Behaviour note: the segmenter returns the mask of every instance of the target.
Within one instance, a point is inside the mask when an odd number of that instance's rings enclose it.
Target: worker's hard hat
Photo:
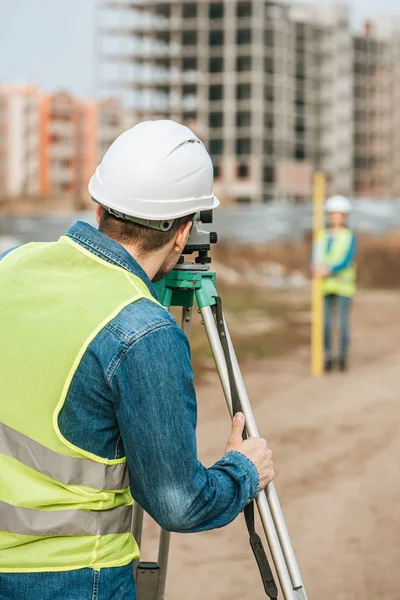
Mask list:
[[[328,213],[336,213],[349,214],[351,210],[351,205],[349,201],[346,197],[339,195],[335,195],[328,199],[325,206],[325,211]]]
[[[215,209],[220,203],[213,193],[213,167],[211,159],[204,145],[189,128],[170,120],[159,120],[142,122],[120,135],[110,147],[89,183],[89,192],[93,200],[119,217],[135,220],[164,222],[195,213],[201,210]]]

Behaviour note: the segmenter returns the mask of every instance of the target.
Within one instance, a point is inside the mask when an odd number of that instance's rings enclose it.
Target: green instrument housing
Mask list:
[[[210,307],[215,304],[215,299],[218,295],[215,285],[216,283],[216,272],[210,271],[176,269],[172,271],[164,278],[156,283],[155,286],[159,302],[166,307],[176,306],[189,307],[193,307],[196,299],[199,308]]]

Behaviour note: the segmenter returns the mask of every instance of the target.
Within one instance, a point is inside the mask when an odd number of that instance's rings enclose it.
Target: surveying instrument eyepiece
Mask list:
[[[183,268],[188,268],[187,264],[193,266],[193,263],[185,263],[184,256],[190,255],[197,252],[198,254],[195,259],[195,265],[209,265],[211,262],[211,258],[209,254],[212,244],[216,244],[218,240],[218,234],[214,232],[205,231],[199,228],[203,224],[213,224],[213,210],[205,210],[196,213],[187,243],[184,249],[181,257],[176,268],[182,268],[180,265],[187,265]]]
[[[190,340],[192,326],[193,308],[197,305],[212,352],[222,388],[231,418],[238,412],[243,412],[246,418],[245,437],[260,437],[257,426],[222,308],[222,302],[216,290],[216,273],[210,270],[211,258],[209,254],[211,247],[218,239],[217,233],[200,230],[201,224],[211,224],[213,220],[213,210],[196,213],[187,243],[178,264],[166,277],[155,284],[159,301],[168,310],[173,306],[182,308],[181,328]],[[255,501],[245,506],[244,513],[251,547],[258,566],[266,595],[272,600],[278,600],[278,589],[261,540],[255,530],[254,504],[256,504],[284,600],[308,600],[274,484],[270,483],[265,491],[259,493]],[[136,579],[138,600],[164,600],[171,533],[161,529],[157,562],[135,562],[134,569]],[[135,502],[132,532],[139,546],[141,545],[144,510]],[[194,262],[185,261],[185,256],[196,254]]]

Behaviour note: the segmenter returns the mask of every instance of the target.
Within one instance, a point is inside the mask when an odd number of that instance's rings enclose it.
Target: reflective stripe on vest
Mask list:
[[[107,465],[83,458],[69,457],[56,452],[0,422],[0,452],[17,460],[26,466],[35,470],[52,479],[68,485],[83,485],[100,490],[121,490],[127,488],[129,484],[127,464],[123,463]]]
[[[131,531],[132,511],[132,505],[119,507],[104,511],[65,510],[53,511],[36,510],[12,505],[0,501],[0,530],[20,535],[39,536],[94,536],[125,533]]]

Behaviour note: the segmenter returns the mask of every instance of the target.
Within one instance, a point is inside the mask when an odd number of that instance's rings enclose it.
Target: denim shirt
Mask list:
[[[73,379],[63,408],[59,416],[60,430],[66,439],[85,450],[105,458],[127,457],[132,496],[164,529],[181,533],[198,532],[225,526],[237,517],[249,499],[253,499],[259,491],[258,473],[253,463],[239,452],[230,452],[208,469],[197,458],[196,434],[197,408],[188,340],[167,310],[147,299],[142,299],[124,308],[92,341],[82,359]],[[102,599],[135,600],[135,587],[131,568],[121,567],[94,572],[90,569],[52,573],[0,574],[0,600],[45,600],[56,597],[60,600],[91,600]],[[155,297],[154,286],[136,260],[119,244],[86,223],[78,222],[66,234],[73,240],[104,260],[120,266],[141,278]]]

